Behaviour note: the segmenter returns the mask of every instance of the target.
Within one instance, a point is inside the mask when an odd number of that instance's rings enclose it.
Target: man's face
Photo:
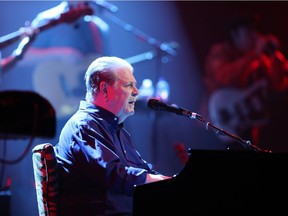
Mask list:
[[[134,108],[136,100],[136,98],[139,93],[139,92],[136,86],[136,80],[132,72],[129,68],[118,68],[117,77],[118,77],[114,85],[108,85],[107,87],[108,97],[110,109],[118,118],[119,116],[119,123],[124,121],[127,117],[134,114]]]
[[[257,37],[258,37],[258,33],[255,29],[246,27],[240,27],[233,33],[233,37],[235,45],[242,51],[245,52],[250,50],[255,49]]]

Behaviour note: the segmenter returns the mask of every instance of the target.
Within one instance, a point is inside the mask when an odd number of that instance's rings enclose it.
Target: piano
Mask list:
[[[188,161],[180,172],[174,175],[172,179],[134,186],[133,211],[133,216],[156,215],[200,215],[227,215],[231,216],[238,215],[256,214],[287,215],[288,187],[288,179],[287,175],[288,161],[288,154],[284,153],[269,153],[249,151],[200,150],[191,150],[190,148]]]

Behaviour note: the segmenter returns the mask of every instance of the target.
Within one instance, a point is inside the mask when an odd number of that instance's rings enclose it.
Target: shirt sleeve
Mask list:
[[[120,193],[128,195],[132,195],[134,185],[145,183],[147,170],[143,168],[127,166],[122,162],[119,157],[114,151],[112,141],[106,136],[106,132],[101,131],[101,127],[95,127],[99,130],[95,130],[95,129],[86,125],[79,128],[78,132],[74,134],[74,141],[71,147],[72,154],[75,161],[76,168],[80,170],[82,174],[86,176],[92,182],[115,193]],[[77,170],[75,170],[76,174]]]

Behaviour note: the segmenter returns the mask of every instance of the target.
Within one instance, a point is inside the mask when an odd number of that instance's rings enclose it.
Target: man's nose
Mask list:
[[[139,93],[139,91],[137,87],[135,86],[132,93],[133,96],[137,96]]]

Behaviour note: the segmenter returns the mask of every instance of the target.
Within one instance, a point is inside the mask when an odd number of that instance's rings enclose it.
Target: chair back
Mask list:
[[[42,143],[44,144],[39,144],[35,146],[32,150],[33,171],[34,173],[35,184],[37,200],[39,216],[57,216],[58,188],[59,190],[59,174],[58,165],[53,145],[49,143]]]

